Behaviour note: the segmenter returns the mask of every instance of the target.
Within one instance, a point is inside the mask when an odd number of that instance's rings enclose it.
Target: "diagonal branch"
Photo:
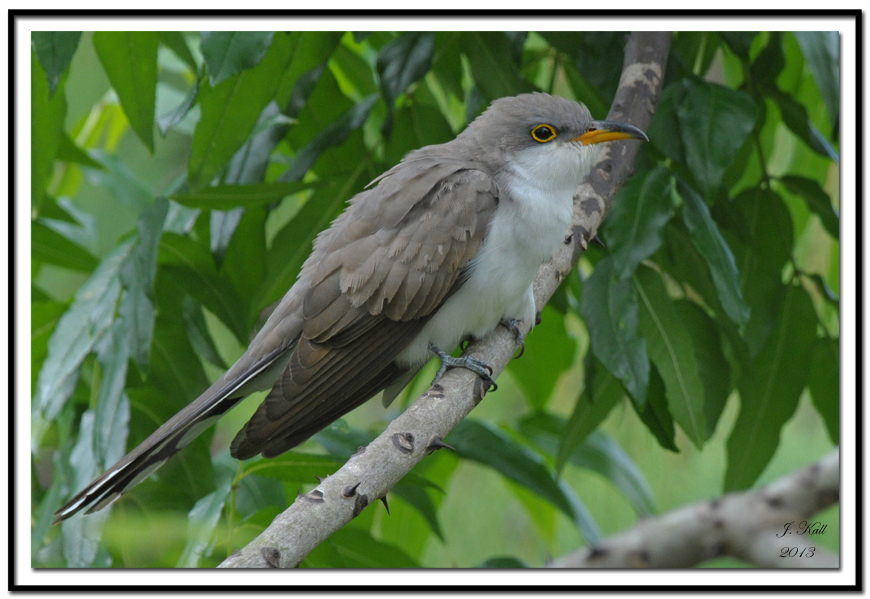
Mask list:
[[[463,369],[452,369],[388,426],[384,433],[358,452],[340,469],[307,494],[301,496],[249,545],[227,558],[220,568],[295,567],[317,545],[356,516],[370,503],[383,496],[419,462],[438,448],[438,444],[482,399],[485,393],[483,382],[475,374]],[[594,236],[616,193],[632,172],[632,164],[638,148],[638,143],[614,142],[606,146],[592,172],[575,194],[571,229],[565,243],[541,268],[534,282],[535,301],[540,311],[561,282],[573,268],[588,243]],[[646,130],[650,123],[660,91],[671,38],[668,32],[636,32],[627,37],[624,66],[617,93],[607,118],[625,121]],[[470,345],[464,354],[483,360],[494,369],[493,377],[500,374],[517,348],[514,334],[500,327],[484,339]]]
[[[824,524],[810,521],[813,514],[839,500],[839,450],[835,450],[820,461],[786,476],[760,489],[739,493],[732,493],[718,499],[686,506],[660,516],[641,520],[636,527],[613,536],[594,547],[585,547],[559,559],[549,566],[557,568],[601,568],[664,567],[687,568],[722,555],[729,555],[764,568],[839,568],[839,557],[816,544],[819,535],[824,534]]]

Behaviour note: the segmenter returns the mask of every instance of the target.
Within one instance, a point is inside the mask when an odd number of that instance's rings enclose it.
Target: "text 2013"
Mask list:
[[[806,557],[808,558],[813,557],[815,551],[815,547],[806,547],[801,549],[797,547],[788,548],[790,547],[785,547],[781,549],[781,558],[790,557]]]

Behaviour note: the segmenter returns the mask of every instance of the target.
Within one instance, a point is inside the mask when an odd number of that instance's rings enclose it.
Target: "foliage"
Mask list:
[[[605,118],[622,67],[622,32],[475,33],[122,33],[77,34],[34,32],[32,60],[32,448],[32,566],[211,566],[259,533],[295,495],[335,469],[391,417],[376,406],[361,409],[283,457],[237,464],[228,457],[227,443],[247,415],[231,414],[107,512],[51,527],[51,515],[68,497],[202,391],[245,347],[269,306],[292,284],[317,232],[327,227],[348,199],[413,148],[449,140],[497,97],[540,89],[585,102],[597,118]],[[606,249],[593,245],[544,313],[523,358],[511,364],[498,393],[448,437],[459,457],[438,451],[390,493],[391,517],[374,505],[306,558],[301,567],[524,566],[598,537],[658,509],[651,486],[634,461],[646,457],[621,448],[619,429],[691,456],[716,443],[728,454],[718,485],[695,492],[706,497],[752,486],[770,462],[805,390],[833,443],[838,441],[838,228],[838,47],[835,33],[686,33],[675,35],[657,112],[629,183],[621,190],[600,233]],[[473,560],[457,553],[459,511],[497,517],[486,498],[497,497],[510,531],[517,517],[528,524],[504,546],[493,531],[476,530]],[[600,476],[634,515],[590,509],[601,486],[583,472]],[[403,396],[406,402],[428,383],[427,369]],[[666,488],[681,487],[682,477],[670,471]],[[723,417],[739,397],[739,416]]]

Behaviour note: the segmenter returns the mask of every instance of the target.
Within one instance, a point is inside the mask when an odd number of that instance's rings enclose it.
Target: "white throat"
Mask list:
[[[480,339],[496,327],[501,319],[515,318],[534,326],[535,308],[531,284],[541,264],[548,259],[565,237],[571,220],[573,193],[590,168],[593,152],[579,152],[563,147],[554,146],[553,151],[518,153],[518,158],[495,177],[500,191],[499,205],[488,229],[486,239],[472,262],[469,278],[457,292],[447,300],[410,345],[397,358],[404,365],[421,365],[433,357],[427,348],[430,342],[449,353],[468,334]]]

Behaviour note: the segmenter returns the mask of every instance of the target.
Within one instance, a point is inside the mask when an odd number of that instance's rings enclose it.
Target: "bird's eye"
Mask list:
[[[531,135],[534,140],[538,142],[545,143],[554,139],[557,135],[555,130],[551,125],[543,124],[537,126],[531,130]]]

